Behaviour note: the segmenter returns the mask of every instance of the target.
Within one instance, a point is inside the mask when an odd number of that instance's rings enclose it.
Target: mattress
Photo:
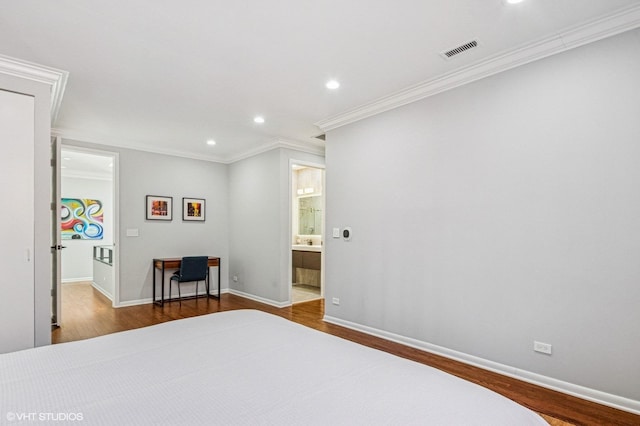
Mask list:
[[[253,310],[241,310],[205,315],[80,341],[48,346],[0,355],[0,424],[11,424],[52,422],[56,424],[141,425],[219,424],[224,425],[364,425],[387,424],[449,425],[547,425],[545,421],[535,413],[492,391],[430,367],[314,330],[273,315]]]

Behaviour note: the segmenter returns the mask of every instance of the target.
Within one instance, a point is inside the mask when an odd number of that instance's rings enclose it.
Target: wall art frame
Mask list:
[[[153,220],[172,221],[173,211],[173,197],[150,195],[146,195],[146,220]]]
[[[183,215],[182,217],[183,221],[198,221],[205,222],[205,217],[206,210],[205,208],[206,200],[199,198],[193,198],[183,197]]]

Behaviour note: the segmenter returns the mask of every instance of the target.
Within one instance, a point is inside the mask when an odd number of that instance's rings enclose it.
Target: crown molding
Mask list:
[[[312,141],[306,144],[301,142],[281,139],[271,141],[233,157],[226,157],[210,156],[171,149],[164,149],[136,141],[113,142],[113,139],[74,131],[69,129],[57,128],[53,128],[51,135],[74,141],[102,145],[107,148],[112,147],[135,150],[179,157],[220,163],[229,164],[278,148],[285,148],[324,156],[324,143]]]
[[[87,179],[105,181],[112,181],[113,179],[112,177],[101,173],[85,172],[78,172],[76,171],[68,172],[62,169],[61,174],[61,178]]]
[[[51,124],[54,124],[60,109],[68,78],[69,72],[37,64],[3,55],[0,55],[0,73],[38,82],[51,86]]]
[[[141,151],[192,159],[223,163],[227,162],[224,158],[199,154],[178,150],[161,148],[138,141],[130,140],[123,140],[120,142],[114,142],[113,138],[99,135],[75,131],[75,130],[60,128],[52,128],[52,135],[73,141],[102,145],[107,149],[111,147]]]
[[[590,43],[640,27],[640,3],[619,10],[613,13],[568,29],[552,36],[491,56],[484,60],[461,68],[378,99],[374,101],[314,123],[325,132],[363,119],[452,89],[489,76]]]
[[[312,154],[324,156],[325,152],[324,144],[322,143],[313,141],[306,143],[295,141],[280,139],[274,140],[276,141],[269,142],[254,149],[242,153],[227,160],[228,164],[243,160],[277,148],[282,148],[295,150]]]

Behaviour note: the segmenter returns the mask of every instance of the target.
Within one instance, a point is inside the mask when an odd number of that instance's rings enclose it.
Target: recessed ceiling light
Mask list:
[[[516,4],[521,2],[524,0],[506,0],[508,4]]]
[[[71,160],[71,157],[63,157],[63,160]]]
[[[212,139],[208,139],[210,140],[207,140],[207,144],[212,146],[215,145],[216,145],[216,141]]]
[[[340,87],[340,83],[336,80],[329,80],[326,84],[325,86],[329,89],[334,90],[339,88]]]
[[[261,124],[265,122],[265,119],[261,116],[257,116],[254,118],[254,122],[256,123],[260,123]]]

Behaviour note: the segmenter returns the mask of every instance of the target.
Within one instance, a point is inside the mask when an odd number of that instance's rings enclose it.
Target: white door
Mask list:
[[[0,270],[3,276],[0,303],[0,353],[34,347],[34,265],[33,261],[34,237],[34,97],[26,95],[0,90],[0,173],[2,177],[0,188],[0,234],[2,241],[0,245]]]

